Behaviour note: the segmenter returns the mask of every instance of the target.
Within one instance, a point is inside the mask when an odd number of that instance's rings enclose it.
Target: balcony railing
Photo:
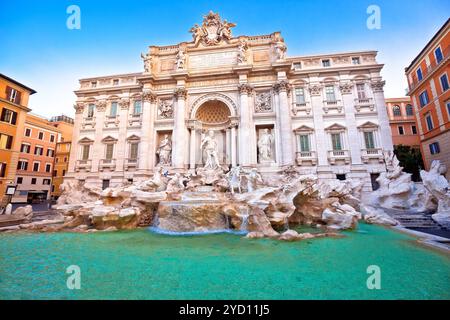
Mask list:
[[[421,69],[422,73],[422,78],[420,81],[418,78],[415,70],[413,71],[414,73],[412,76],[412,82],[409,86],[409,90],[407,89],[408,93],[406,94],[408,94],[419,86],[430,75],[438,68],[447,61],[450,56],[450,46],[447,46],[444,50],[442,54],[443,56],[442,60],[438,63],[437,61],[432,62],[425,70]]]
[[[138,113],[140,114],[131,114],[128,119],[128,126],[131,127],[141,126],[142,124],[142,113]]]
[[[104,124],[105,128],[112,127],[110,126],[118,127],[120,121],[118,115],[114,116],[107,116],[104,122]]]
[[[382,149],[378,148],[369,148],[367,149],[362,149],[361,152],[361,156],[364,163],[368,163],[370,159],[374,159],[377,160],[382,163],[384,159]]]
[[[299,166],[306,162],[311,162],[313,166],[317,164],[317,159],[316,152],[314,151],[299,151],[301,152],[296,152],[296,161]]]
[[[125,159],[124,166],[124,170],[127,171],[130,169],[137,169],[138,167],[139,160],[136,157],[135,159],[127,158],[129,159]]]
[[[99,165],[100,172],[101,171],[105,170],[103,169],[115,170],[116,166],[116,159],[101,159]]]
[[[308,115],[311,113],[311,108],[309,104],[309,102],[305,102],[299,103],[296,102],[292,104],[292,111],[294,115],[296,115],[300,112],[304,112],[307,116]]]
[[[92,160],[77,160],[76,163],[75,167],[75,171],[77,171],[77,172],[81,170],[90,171],[92,166]]]
[[[355,101],[355,105],[369,105],[373,104],[373,99],[371,98],[356,98]]]
[[[343,161],[347,164],[351,163],[350,162],[350,158],[349,151],[347,150],[331,150],[329,151],[328,152],[328,159],[330,163],[331,164],[335,164],[337,160],[342,161]]]

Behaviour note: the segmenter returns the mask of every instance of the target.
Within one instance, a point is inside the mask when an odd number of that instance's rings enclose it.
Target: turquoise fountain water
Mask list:
[[[419,246],[411,237],[380,227],[361,224],[358,231],[346,232],[346,238],[327,238],[289,243],[267,239],[257,240],[243,239],[242,235],[222,234],[179,236],[157,234],[147,230],[123,232],[84,234],[70,233],[0,234],[0,299],[246,299],[432,299],[450,299],[450,259],[448,255]],[[81,290],[69,290],[66,286],[66,267],[77,264],[81,269]],[[381,269],[381,290],[368,290],[366,285],[367,275],[366,270],[369,265],[378,265]]]

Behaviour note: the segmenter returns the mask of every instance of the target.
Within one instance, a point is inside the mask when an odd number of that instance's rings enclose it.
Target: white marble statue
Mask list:
[[[263,180],[260,174],[258,173],[257,168],[252,168],[248,173],[246,176],[247,180],[247,190],[248,192],[252,192],[256,190],[258,185],[263,184],[264,184]]]
[[[243,193],[241,191],[241,170],[240,166],[235,166],[237,167],[232,167],[231,169],[226,175],[231,193],[233,194],[235,193],[234,189],[237,188],[238,188],[239,193]]]
[[[245,40],[241,40],[239,44],[238,50],[237,59],[238,64],[242,64],[246,62],[247,62],[247,58],[246,54],[248,46]]]
[[[201,149],[205,151],[206,155],[206,160],[204,168],[213,170],[218,168],[220,166],[219,162],[218,153],[218,144],[215,138],[215,134],[213,130],[209,130],[207,135],[203,136],[201,142]]]
[[[186,57],[183,51],[184,50],[179,49],[177,53],[176,58],[175,64],[176,66],[176,70],[183,70],[185,66],[185,63]]]
[[[286,56],[286,52],[287,48],[283,41],[278,41],[275,45],[275,51],[277,59],[278,60],[284,60]]]
[[[144,70],[147,74],[148,73],[152,71],[152,58],[151,54],[148,53],[144,55],[145,54],[141,53],[141,58],[143,59],[144,65]]]
[[[168,134],[165,134],[163,139],[161,141],[158,148],[157,153],[159,157],[159,161],[158,165],[170,165],[171,163],[172,142],[171,141]]]
[[[271,161],[272,159],[272,145],[274,138],[272,134],[270,132],[268,128],[264,129],[260,135],[258,142],[258,150],[259,162],[266,161]]]

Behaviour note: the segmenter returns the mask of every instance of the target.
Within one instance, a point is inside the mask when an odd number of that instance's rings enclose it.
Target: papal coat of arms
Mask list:
[[[226,19],[222,21],[218,13],[213,13],[211,10],[208,15],[204,16],[202,27],[196,24],[189,30],[192,34],[194,41],[196,46],[200,41],[205,45],[209,46],[218,44],[223,40],[230,40],[232,37],[231,28],[235,27],[236,24],[227,22]]]

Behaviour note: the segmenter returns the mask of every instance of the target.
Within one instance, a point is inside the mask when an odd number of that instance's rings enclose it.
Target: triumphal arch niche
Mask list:
[[[329,179],[339,177],[364,179],[370,187],[371,178],[384,171],[382,152],[392,150],[391,134],[384,104],[383,81],[380,75],[382,67],[376,60],[376,51],[364,51],[293,57],[286,56],[287,47],[280,32],[253,36],[232,34],[236,24],[221,18],[217,13],[211,12],[204,16],[201,24],[196,24],[190,28],[191,40],[172,45],[148,47],[148,51],[141,54],[144,69],[140,72],[82,79],[77,94],[75,125],[68,177],[98,183],[107,179],[112,185],[125,180],[151,178],[157,169],[183,173],[218,167],[226,172],[230,167],[255,168],[263,175],[277,174],[289,166],[295,166],[303,173],[317,173],[319,178]]]

